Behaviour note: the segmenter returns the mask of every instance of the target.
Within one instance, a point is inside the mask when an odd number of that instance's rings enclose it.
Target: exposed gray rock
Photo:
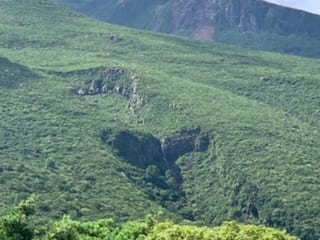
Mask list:
[[[108,130],[102,132],[101,137],[103,142],[117,150],[117,154],[133,165],[145,169],[150,165],[155,165],[163,172],[174,167],[177,159],[185,154],[195,152],[203,152],[207,151],[211,141],[208,133],[203,132],[199,129],[194,129],[192,130],[182,130],[178,136],[161,140],[161,141],[152,135],[148,134],[126,131],[115,132]]]
[[[67,75],[77,76],[81,79],[84,79],[84,83],[83,86],[73,90],[71,92],[80,96],[92,96],[102,94],[118,94],[122,96],[127,99],[129,103],[128,105],[134,114],[136,110],[142,107],[144,103],[143,97],[139,94],[138,87],[139,83],[139,79],[136,74],[132,71],[127,69],[119,68],[103,68],[105,69],[100,69],[84,70],[71,73],[67,73]]]

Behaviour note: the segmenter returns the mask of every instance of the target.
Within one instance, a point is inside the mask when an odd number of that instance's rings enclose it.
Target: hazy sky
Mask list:
[[[294,8],[296,8],[319,14],[320,14],[320,0],[264,0],[266,1],[279,4],[282,5]]]

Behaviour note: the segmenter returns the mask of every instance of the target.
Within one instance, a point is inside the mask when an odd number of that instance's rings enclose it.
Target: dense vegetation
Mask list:
[[[268,228],[249,225],[241,225],[235,222],[229,222],[220,227],[213,228],[182,225],[177,225],[167,221],[159,222],[149,215],[144,221],[139,221],[129,222],[122,225],[118,225],[109,219],[86,222],[82,222],[71,220],[69,216],[64,216],[62,220],[50,224],[50,226],[32,226],[29,222],[34,211],[34,198],[30,198],[25,202],[21,202],[18,206],[13,208],[9,214],[0,218],[0,238],[8,240],[37,240],[41,239],[52,240],[162,240],[182,240],[186,239],[195,240],[266,240],[270,239],[275,240],[299,240],[295,237],[292,237],[281,231]]]
[[[185,220],[205,225],[219,225],[228,220],[262,224],[283,229],[306,240],[319,238],[320,164],[319,102],[320,88],[319,60],[244,50],[219,44],[205,43],[128,29],[98,22],[84,17],[47,0],[28,0],[22,1],[0,0],[0,60],[1,114],[0,137],[0,214],[4,215],[7,209],[33,193],[39,195],[33,224],[43,226],[51,219],[60,219],[65,213],[78,220],[87,221],[111,217],[120,223],[143,218],[146,214],[162,211],[164,216],[179,222]],[[168,228],[181,228],[169,223]]]

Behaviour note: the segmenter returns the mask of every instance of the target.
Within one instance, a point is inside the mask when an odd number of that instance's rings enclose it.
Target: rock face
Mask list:
[[[67,77],[77,78],[77,81],[81,81],[83,83],[81,87],[78,87],[71,90],[72,93],[81,96],[91,96],[103,94],[118,94],[127,99],[129,108],[134,112],[141,107],[144,103],[143,97],[139,93],[138,89],[139,81],[139,77],[132,71],[127,69],[119,68],[101,68],[95,69],[81,70],[62,74],[64,77],[69,76]]]
[[[134,132],[126,131],[114,132],[110,130],[107,130],[101,133],[101,138],[103,142],[117,150],[118,155],[134,166],[144,169],[151,165],[155,165],[163,172],[173,167],[178,158],[188,153],[197,152],[203,152],[207,151],[210,141],[209,135],[206,133],[202,133],[200,129],[193,130],[184,130],[176,137],[166,139],[161,141],[150,134],[145,134]]]
[[[101,136],[102,140],[108,145],[115,149],[118,155],[134,166],[145,169],[150,165],[155,165],[163,171],[168,167],[166,162],[164,162],[160,141],[153,136],[149,134],[145,134],[135,133],[128,131],[124,131],[113,133],[108,131],[104,131]]]
[[[76,91],[80,95],[92,95],[112,93],[114,92],[128,98],[133,94],[132,80],[135,80],[130,78],[132,74],[127,70],[119,68],[109,68],[103,69],[98,71],[92,79],[89,85],[85,83],[86,87],[81,87]]]
[[[115,150],[116,154],[129,164],[140,169],[141,174],[137,176],[137,173],[133,174],[127,173],[123,177],[128,177],[143,187],[152,200],[158,201],[162,205],[169,208],[174,206],[170,203],[174,202],[177,206],[186,204],[186,199],[183,187],[183,179],[180,168],[176,163],[177,159],[187,154],[191,156],[196,152],[206,152],[211,142],[208,133],[204,133],[200,129],[186,130],[181,131],[176,137],[160,140],[150,134],[127,131],[115,131],[111,130],[106,130],[101,133],[101,140],[106,144],[110,146]],[[194,220],[192,212],[183,212],[182,214],[185,219]],[[179,209],[171,209],[172,211],[179,212]]]
[[[197,129],[193,130],[184,130],[177,136],[173,138],[163,140],[162,143],[163,154],[163,158],[170,163],[170,162],[174,162],[181,156],[182,156],[187,153],[196,152],[203,152],[208,150],[208,147],[210,143],[210,139],[208,135],[208,134],[201,133],[200,129]]]
[[[181,1],[165,0],[150,1],[142,0],[136,1],[132,0],[122,1],[113,0],[105,2],[98,0],[85,1],[61,0],[66,4],[80,11],[85,12],[90,15],[109,22],[133,27],[144,28],[151,30],[181,34],[191,34],[195,35],[201,32],[208,32],[205,38],[207,38],[216,31],[234,30],[255,32],[260,31],[275,32],[279,34],[304,34],[316,37],[320,37],[320,29],[318,28],[320,21],[320,16],[276,5],[260,0],[185,0]]]

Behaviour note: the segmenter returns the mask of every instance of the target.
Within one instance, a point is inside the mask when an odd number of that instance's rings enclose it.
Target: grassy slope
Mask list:
[[[288,228],[293,233],[305,238],[319,238],[319,210],[316,206],[320,199],[319,164],[319,128],[317,107],[319,91],[319,61],[243,50],[218,44],[202,43],[121,28],[96,22],[65,10],[47,1],[31,0],[21,2],[0,0],[0,13],[3,17],[0,21],[0,56],[10,59],[11,63],[4,59],[13,72],[29,69],[30,75],[21,87],[10,88],[2,86],[1,101],[2,116],[1,131],[1,166],[3,170],[0,174],[1,194],[1,212],[16,199],[23,198],[33,192],[39,194],[42,201],[40,208],[52,217],[67,213],[82,219],[110,216],[122,219],[142,217],[148,211],[158,211],[161,207],[156,203],[149,200],[142,188],[128,179],[122,171],[137,171],[120,160],[100,141],[99,133],[106,128],[127,128],[151,133],[158,137],[172,136],[182,129],[200,126],[215,137],[207,154],[196,154],[192,169],[186,167],[186,159],[180,159],[188,202],[187,206],[199,222],[210,224],[233,218]],[[75,77],[62,77],[51,72],[66,72],[97,67],[121,67],[134,70],[139,78],[138,88],[146,103],[135,115],[129,110],[127,101],[116,95],[79,97],[71,94],[69,90],[84,83]],[[253,204],[258,209],[260,220],[255,219],[249,210]],[[109,38],[115,35],[123,40],[115,43]]]

